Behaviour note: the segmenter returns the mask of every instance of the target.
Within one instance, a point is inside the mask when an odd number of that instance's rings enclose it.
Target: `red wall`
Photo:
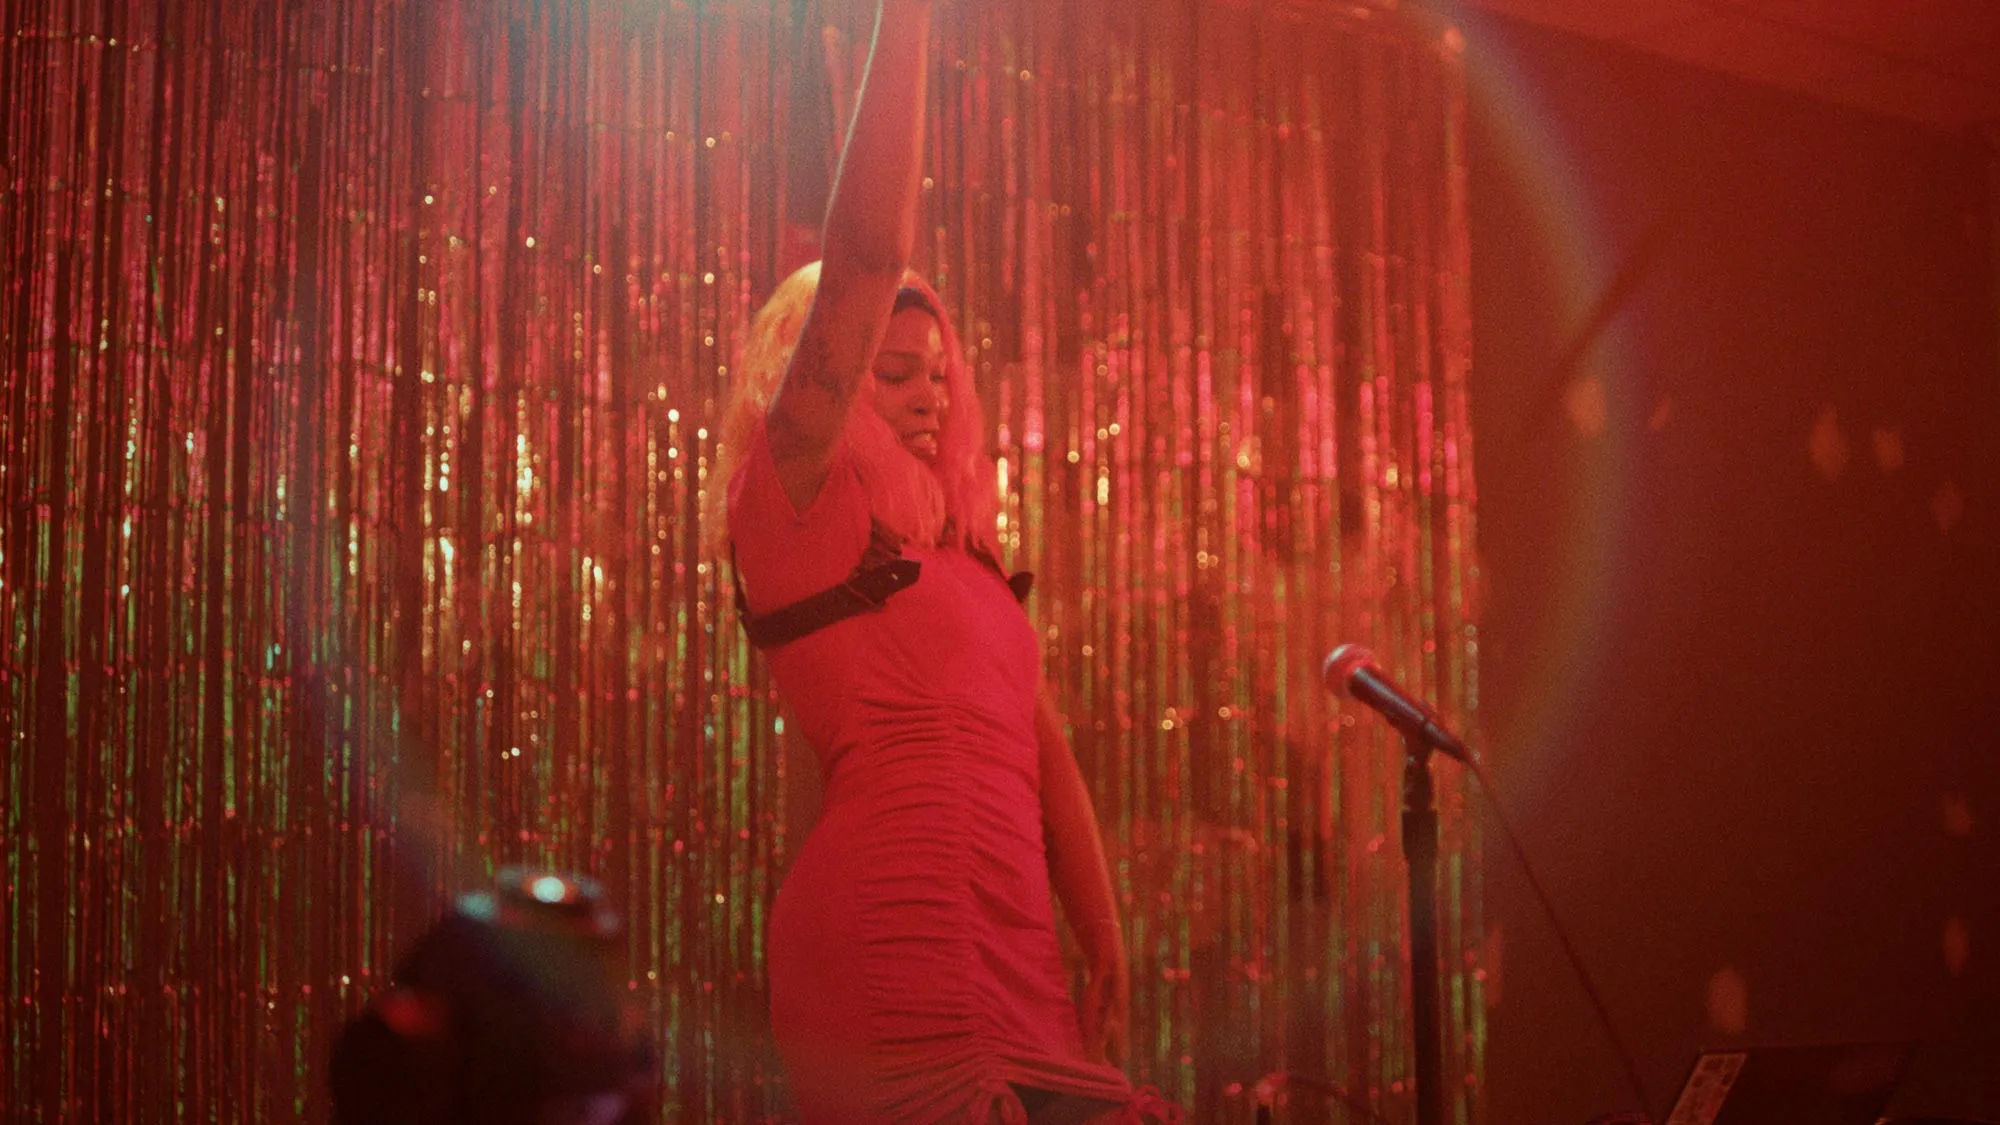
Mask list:
[[[1475,101],[1470,142],[1481,538],[1490,590],[1482,647],[1486,734],[1497,783],[1662,1112],[1699,1044],[1912,1036],[1921,1041],[1899,1108],[2000,1116],[2000,516],[2000,384],[1984,149],[1973,138],[1941,134],[1538,29],[1500,21],[1467,25]],[[1487,865],[1491,917],[1502,931],[1500,998],[1491,1020],[1491,1125],[1574,1123],[1634,1104],[1617,1062],[1514,864],[1494,836]],[[1727,968],[1743,981],[1747,1022],[1736,1032],[1709,1012],[1710,982]],[[1602,387],[1602,430],[1588,435],[1571,416],[1576,382]],[[1945,932],[1954,918],[1969,952],[1954,972]],[[1509,79],[1539,106],[1505,97]]]

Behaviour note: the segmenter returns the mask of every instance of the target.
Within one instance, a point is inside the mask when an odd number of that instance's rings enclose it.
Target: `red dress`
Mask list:
[[[818,760],[824,782],[823,810],[776,899],[767,942],[773,1030],[805,1123],[1022,1121],[1013,1085],[1127,1103],[1134,1094],[1121,1070],[1086,1060],[1054,926],[1041,811],[1035,716],[1041,674],[1038,638],[999,574],[960,550],[905,546],[904,555],[922,563],[919,579],[879,608],[835,623],[765,654],[777,685]],[[799,513],[784,493],[760,425],[746,462],[730,485],[728,519],[738,570],[752,613],[767,613],[842,582],[862,558],[872,527],[867,499],[843,445],[814,503]]]

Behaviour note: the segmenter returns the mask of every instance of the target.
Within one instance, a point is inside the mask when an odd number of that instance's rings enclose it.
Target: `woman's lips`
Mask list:
[[[938,437],[935,431],[918,431],[906,435],[903,440],[905,447],[915,455],[924,460],[934,459],[939,453]]]

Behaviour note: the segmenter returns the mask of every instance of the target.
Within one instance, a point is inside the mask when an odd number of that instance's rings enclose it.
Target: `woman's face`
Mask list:
[[[912,307],[895,312],[872,364],[873,382],[872,406],[892,430],[902,447],[926,464],[935,465],[939,454],[940,433],[949,404],[946,389],[946,358],[937,321],[924,309]]]

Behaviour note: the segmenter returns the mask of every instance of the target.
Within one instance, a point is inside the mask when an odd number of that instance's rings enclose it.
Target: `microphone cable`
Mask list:
[[[1622,1067],[1631,1091],[1650,1121],[1660,1121],[1644,1081],[1571,937],[1562,923],[1550,897],[1537,875],[1499,800],[1497,792],[1476,756],[1469,756],[1462,761],[1477,779],[1488,808],[1515,858],[1593,1009],[1612,1050]]]

